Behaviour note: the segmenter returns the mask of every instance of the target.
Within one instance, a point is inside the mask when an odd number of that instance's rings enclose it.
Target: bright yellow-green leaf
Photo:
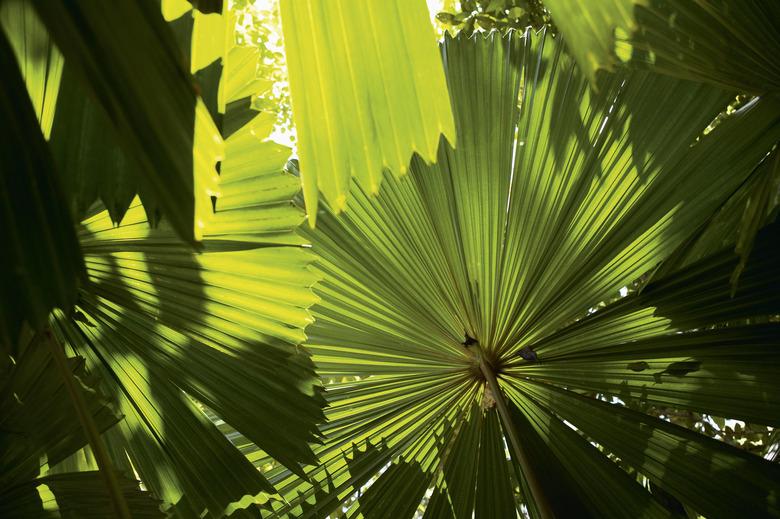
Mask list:
[[[702,132],[733,96],[717,87],[640,71],[618,70],[593,91],[561,38],[528,32],[524,35],[491,33],[445,39],[442,50],[458,135],[458,148],[442,145],[436,165],[413,158],[407,178],[386,175],[377,196],[353,183],[346,213],[321,210],[316,228],[303,230],[319,260],[314,266],[323,278],[314,289],[322,300],[311,309],[316,320],[308,329],[306,345],[327,383],[326,442],[314,449],[321,462],[302,479],[277,466],[266,473],[288,502],[272,504],[278,516],[321,517],[344,509],[370,517],[409,517],[409,503],[434,487],[425,517],[471,517],[475,511],[503,509],[502,517],[520,512],[515,487],[532,518],[575,515],[585,517],[668,517],[668,512],[650,493],[576,430],[577,421],[562,422],[557,407],[528,395],[537,386],[577,398],[580,390],[735,416],[773,426],[778,419],[777,362],[776,323],[746,325],[727,332],[700,330],[714,324],[779,312],[780,292],[770,250],[778,228],[760,235],[740,293],[732,301],[728,279],[736,261],[732,246],[646,286],[646,291],[594,311],[676,251],[741,186],[780,136],[780,123],[771,99],[758,100],[730,116],[705,136]],[[655,447],[652,482],[697,507],[752,507],[755,516],[778,513],[770,481],[778,468],[756,456],[705,442],[701,451],[685,453],[697,469],[678,464],[666,474],[663,468],[676,458],[675,441]],[[386,446],[371,469],[377,480],[353,501],[363,482],[348,460],[369,444]],[[715,488],[714,480],[757,486],[750,496],[769,496],[754,503],[738,494],[696,493],[701,484]],[[644,468],[642,435],[638,434],[619,446]],[[723,454],[723,467],[746,467],[743,475],[706,467],[709,456]],[[628,413],[624,429],[641,431],[646,415]],[[605,440],[615,436],[621,424],[602,427]],[[261,467],[271,459],[258,453],[253,459]],[[586,397],[596,407],[618,406]],[[574,415],[590,426],[585,412]]]
[[[0,3],[0,24],[7,35],[15,54],[45,138],[49,139],[53,120],[63,63],[62,55],[52,43],[47,31],[30,4],[22,0],[9,0]]]
[[[378,193],[385,168],[399,175],[405,174],[412,154],[417,152],[427,163],[435,160],[441,133],[455,145],[455,130],[440,57],[424,0],[407,0],[388,2],[367,2],[360,0],[317,0],[309,1],[281,0],[281,10],[294,118],[298,134],[298,152],[309,223],[314,226],[317,216],[318,188],[326,201],[336,212],[345,210],[352,177],[367,193]]]
[[[228,38],[232,38],[232,30],[227,29],[224,15],[213,13],[207,15],[193,9],[194,24],[192,34],[190,70],[193,74],[217,60],[222,59],[230,45],[228,47]]]

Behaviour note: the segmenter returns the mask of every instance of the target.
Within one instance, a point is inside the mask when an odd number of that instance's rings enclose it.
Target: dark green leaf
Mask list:
[[[427,487],[426,477],[418,463],[404,461],[403,458],[394,463],[378,477],[358,500],[360,504],[359,510],[366,519],[411,519]]]
[[[155,204],[146,210],[155,226],[158,213],[164,213],[180,237],[191,244],[200,240],[202,225],[211,210],[208,198],[217,152],[213,148],[219,136],[210,118],[198,101],[191,77],[185,68],[171,31],[164,22],[157,3],[151,2],[122,2],[109,4],[98,0],[74,3],[61,0],[35,0],[34,5],[68,64],[93,100],[104,112],[120,145],[133,165],[142,198],[153,197]],[[158,64],[149,68],[149,62]]]
[[[39,478],[24,485],[15,488],[11,494],[0,497],[0,515],[7,519],[57,518],[102,519],[112,516],[113,510],[106,494],[104,483],[97,471],[58,474]],[[149,492],[140,490],[136,481],[120,475],[118,478],[132,517],[142,519],[167,517],[159,510],[160,503]]]
[[[587,398],[568,391],[544,385],[518,382],[517,386],[526,394],[561,417],[575,424],[578,429],[632,466],[678,499],[693,506],[696,511],[711,517],[728,516],[767,517],[780,515],[778,501],[780,467],[729,445],[659,419],[616,405]],[[715,498],[724,494],[724,489],[729,489],[723,499]]]
[[[0,256],[0,346],[6,354],[11,354],[17,346],[22,325],[26,320],[35,330],[45,326],[48,314],[54,306],[69,312],[76,299],[78,284],[84,280],[84,266],[75,231],[63,192],[56,176],[52,159],[12,49],[4,32],[0,29],[0,71],[4,72],[0,92],[0,215],[0,227],[5,232],[3,252]],[[40,85],[44,78],[28,76],[28,82]]]
[[[1,487],[6,490],[18,483],[29,481],[37,477],[43,464],[53,466],[86,445],[87,440],[70,398],[63,397],[66,391],[63,385],[63,379],[52,358],[51,351],[40,336],[36,336],[15,358],[4,357],[0,370],[0,472]],[[80,391],[84,394],[88,409],[99,431],[106,430],[120,419],[109,404],[105,396],[98,393],[94,387],[96,382],[85,377],[84,358],[69,358],[69,367],[73,372]]]
[[[780,90],[780,68],[775,57],[780,49],[780,4],[774,1],[750,0],[704,0],[696,2],[685,0],[602,0],[587,3],[574,0],[545,0],[556,23],[570,44],[581,68],[593,77],[598,69],[612,70],[623,62],[677,77],[716,84],[739,91],[760,94]]]

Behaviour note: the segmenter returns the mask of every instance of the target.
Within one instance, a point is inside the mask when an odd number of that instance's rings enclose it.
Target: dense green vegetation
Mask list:
[[[780,271],[777,266],[780,120],[780,4],[771,1],[703,0],[498,0],[446,2],[435,18],[446,35],[438,42],[424,1],[281,0],[278,8],[241,1],[0,0],[0,119],[0,223],[6,234],[0,267],[0,517],[363,517],[370,518],[780,517]],[[279,129],[295,132],[295,151],[268,137]]]

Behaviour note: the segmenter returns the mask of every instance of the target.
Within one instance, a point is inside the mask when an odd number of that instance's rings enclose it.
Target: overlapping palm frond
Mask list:
[[[160,13],[160,5],[150,2],[123,2],[112,5],[99,1],[73,2],[30,0],[67,63],[65,69],[79,84],[86,108],[84,132],[111,132],[115,137],[114,146],[120,148],[132,172],[130,180],[124,175],[110,176],[108,182],[129,181],[144,201],[151,225],[157,225],[162,214],[180,237],[191,244],[198,243],[203,224],[210,212],[209,196],[213,191],[215,177],[213,166],[219,154],[220,137],[197,92],[171,32]],[[86,176],[85,184],[97,184],[96,174],[90,169],[73,173]],[[84,154],[94,158],[99,146],[82,148]],[[67,114],[71,124],[80,122],[75,114]],[[98,125],[99,129],[90,128],[91,123]]]
[[[0,224],[6,231],[7,246],[0,258],[0,341],[4,354],[17,345],[24,320],[36,328],[44,325],[53,306],[67,308],[75,302],[79,282],[84,278],[84,266],[67,206],[62,197],[60,184],[53,172],[53,159],[44,138],[50,131],[57,90],[48,86],[58,82],[62,62],[49,52],[50,44],[45,30],[30,7],[5,1],[0,6],[0,69],[9,72],[3,80],[0,95],[0,115],[3,121],[0,139],[0,199],[3,209],[0,213]],[[10,26],[16,29],[8,38],[4,29]],[[28,227],[38,229],[37,233],[22,231]]]
[[[85,472],[72,471],[61,463],[89,442],[71,399],[61,398],[62,393],[77,392],[84,403],[84,412],[88,413],[97,431],[107,430],[122,418],[115,413],[106,397],[95,390],[96,380],[86,375],[84,359],[79,357],[57,360],[50,347],[51,335],[45,333],[36,335],[12,356],[4,356],[0,372],[0,467],[2,490],[0,494],[0,515],[11,518],[54,517],[91,513],[91,517],[105,517],[113,513],[112,503],[101,475],[97,471]],[[142,492],[131,474],[114,474],[129,510],[137,517],[162,517],[158,502],[147,492]],[[60,470],[47,470],[59,464]]]
[[[623,64],[650,68],[657,72],[677,77],[706,82],[755,95],[780,91],[780,67],[774,57],[780,50],[780,7],[777,2],[758,0],[595,0],[587,3],[574,0],[545,0],[556,24],[572,46],[572,51],[583,70],[593,78],[599,69],[613,70]]]
[[[455,132],[449,99],[432,29],[424,2],[413,0],[371,3],[347,0],[302,2],[282,0],[280,4],[294,117],[296,127],[304,195],[311,226],[316,222],[319,191],[330,206],[338,212],[346,209],[351,179],[356,178],[363,188],[373,193],[378,192],[385,168],[399,175],[405,174],[412,154],[416,153],[429,162],[436,159],[436,149],[441,133],[454,145]]]
[[[290,200],[300,189],[299,179],[284,169],[289,150],[265,139],[272,129],[273,119],[255,112],[254,118],[227,131],[215,212],[203,228],[203,252],[195,255],[163,221],[157,229],[149,229],[140,203],[132,204],[119,227],[114,227],[108,211],[85,220],[80,236],[90,282],[77,305],[80,320],[57,319],[52,325],[60,340],[85,357],[89,368],[100,375],[106,392],[116,398],[125,420],[104,435],[111,449],[126,456],[145,483],[177,515],[188,517],[207,512],[218,517],[243,498],[262,504],[276,493],[273,488],[217,429],[198,406],[205,405],[294,472],[302,473],[298,463],[316,461],[307,444],[318,439],[316,424],[322,420],[322,398],[311,360],[297,346],[305,337],[302,330],[312,319],[307,308],[317,300],[309,288],[317,278],[308,268],[311,258],[294,230],[305,216]],[[247,121],[248,103],[234,97],[242,93],[222,83],[226,91],[224,121]],[[247,60],[243,65],[255,72],[257,61]],[[238,514],[258,515],[254,507]]]
[[[249,108],[259,82],[256,50],[233,46],[231,13],[221,1],[163,2],[166,26],[156,4],[0,0],[0,70],[14,72],[0,92],[2,166],[3,227],[11,230],[13,254],[3,256],[0,463],[0,514],[105,516],[124,507],[137,516],[214,517],[480,517],[566,517],[658,517],[682,514],[780,516],[778,465],[645,413],[647,406],[669,406],[776,427],[778,423],[780,278],[774,263],[778,224],[763,227],[774,204],[765,193],[777,183],[780,111],[776,97],[762,95],[723,118],[734,88],[757,94],[777,90],[776,68],[754,44],[775,22],[739,12],[732,27],[740,42],[728,53],[697,26],[723,26],[723,3],[644,2],[636,11],[592,9],[610,27],[625,27],[633,58],[665,74],[630,67],[596,79],[594,69],[623,51],[613,33],[572,49],[543,33],[446,38],[440,57],[421,41],[422,1],[407,4],[283,3],[299,129],[339,131],[335,144],[301,137],[301,165],[309,179],[324,155],[320,186],[327,199],[316,229],[302,231],[298,164],[287,160],[290,150],[267,140],[274,120]],[[347,59],[321,54],[304,55],[315,41],[333,41]],[[403,30],[350,31],[354,23],[378,24],[383,14]],[[304,195],[314,222],[318,182],[306,182]],[[312,39],[292,40],[291,24],[314,29]],[[300,118],[302,79],[316,77]],[[74,394],[81,425],[67,399],[52,397],[66,389]],[[85,217],[76,236],[68,212]],[[606,304],[631,285],[631,295]],[[42,236],[17,232],[31,225]],[[748,62],[761,73],[744,74]]]
[[[4,126],[3,179],[0,195],[6,200],[2,223],[13,236],[12,254],[3,255],[3,325],[3,339],[14,343],[24,320],[38,329],[53,306],[69,311],[83,275],[83,266],[72,222],[80,220],[97,197],[103,200],[118,223],[136,193],[141,194],[151,225],[157,225],[163,212],[178,234],[192,245],[199,240],[204,221],[211,212],[210,196],[214,194],[215,168],[221,149],[221,138],[196,90],[171,32],[154,3],[126,2],[114,7],[101,2],[78,3],[7,0],[0,7],[3,53],[2,71],[9,79],[3,83]],[[21,228],[41,229],[40,239],[33,233],[18,233]],[[22,76],[30,98],[17,84]],[[38,119],[26,115],[32,106]],[[69,63],[63,70],[63,56]]]
[[[376,197],[354,182],[348,210],[340,216],[321,214],[316,229],[307,232],[322,280],[315,289],[321,298],[306,345],[327,383],[326,443],[314,449],[321,463],[303,480],[259,454],[252,457],[288,502],[273,504],[273,516],[410,518],[423,500],[427,517],[513,517],[523,506],[532,517],[568,516],[575,509],[578,517],[665,517],[676,513],[640,483],[643,478],[698,512],[750,510],[755,516],[778,515],[779,468],[755,456],[616,403],[616,398],[693,409],[770,425],[776,424],[778,407],[777,326],[765,318],[780,311],[777,277],[770,252],[778,232],[772,227],[760,236],[733,301],[729,279],[738,260],[731,247],[660,274],[640,293],[599,308],[682,247],[750,176],[780,135],[780,121],[770,99],[756,100],[703,136],[702,132],[729,101],[732,94],[711,86],[638,71],[607,76],[595,91],[558,39],[533,34],[501,36],[495,33],[446,39],[442,50],[458,134],[457,149],[442,141],[436,166],[414,158],[407,179],[387,175]]]
[[[303,474],[300,464],[316,462],[308,443],[319,440],[317,424],[323,420],[321,387],[308,354],[296,346],[306,338],[302,330],[313,320],[307,308],[318,300],[309,289],[318,276],[309,269],[312,257],[295,231],[306,215],[291,202],[300,190],[300,180],[285,168],[290,149],[267,140],[274,118],[249,108],[258,87],[258,52],[234,46],[230,13],[206,15],[186,8],[174,22],[162,55],[190,58],[206,103],[198,103],[197,113],[208,119],[203,126],[190,117],[194,132],[185,159],[196,184],[205,175],[220,183],[209,181],[211,198],[204,194],[208,214],[197,222],[202,251],[197,254],[168,217],[152,229],[148,223],[151,206],[125,182],[137,177],[139,164],[110,128],[113,123],[100,109],[101,97],[92,98],[68,62],[63,73],[50,142],[55,164],[45,174],[60,173],[68,201],[77,212],[87,214],[77,236],[88,279],[82,283],[74,310],[53,312],[48,320],[51,336],[71,355],[83,358],[87,372],[124,418],[103,432],[102,440],[115,468],[127,477],[136,474],[159,500],[150,507],[179,517],[219,516],[236,510],[236,516],[258,516],[257,505],[275,497],[275,489],[223,435],[203,411],[214,412],[295,473]],[[112,500],[97,475],[105,472],[86,449],[64,459],[54,457],[31,488],[38,501],[36,485],[47,485],[58,498],[45,506],[63,513],[109,513]],[[28,116],[44,151],[43,158],[51,157],[32,113]],[[90,47],[85,66],[103,60],[102,50]],[[210,129],[216,129],[207,107],[223,132],[214,139]],[[90,207],[97,197],[106,204],[106,211]],[[106,11],[88,8],[90,20]],[[66,207],[61,224],[71,226]],[[126,92],[118,101],[127,105],[131,96]],[[133,514],[136,501],[125,498]],[[144,29],[160,28],[156,20]],[[118,487],[127,486],[120,474]],[[27,96],[19,80],[20,96]],[[117,175],[104,177],[107,168]]]

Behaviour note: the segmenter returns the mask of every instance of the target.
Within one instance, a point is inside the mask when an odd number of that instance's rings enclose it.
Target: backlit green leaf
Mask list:
[[[708,343],[717,334],[696,329],[726,320],[762,317],[779,311],[774,278],[768,275],[762,237],[744,274],[744,295],[730,304],[728,278],[735,264],[733,245],[603,310],[594,310],[672,254],[738,190],[780,137],[780,122],[771,99],[758,100],[726,119],[706,135],[702,132],[731,99],[731,94],[710,86],[634,70],[603,78],[594,92],[561,41],[542,34],[500,36],[493,33],[445,40],[442,50],[458,135],[456,150],[442,139],[435,166],[414,157],[405,179],[386,174],[377,196],[353,180],[347,212],[321,211],[316,229],[304,231],[317,257],[319,302],[305,343],[327,384],[326,442],[314,449],[322,464],[307,471],[309,482],[273,465],[265,472],[288,503],[272,503],[270,516],[307,516],[313,503],[341,502],[346,515],[366,514],[341,452],[368,441],[388,446],[376,464],[389,465],[373,495],[385,495],[388,471],[403,473],[418,465],[424,477],[408,475],[398,503],[382,502],[393,517],[412,517],[408,502],[427,486],[429,517],[470,517],[475,510],[486,510],[483,463],[503,474],[501,511],[524,504],[532,517],[546,517],[552,511],[580,516],[671,516],[650,492],[608,457],[608,448],[583,437],[574,418],[565,422],[548,402],[528,399],[526,385],[565,387],[563,393],[627,393],[625,398],[730,413],[741,407],[744,418],[772,424],[778,400],[771,396],[777,363],[760,364],[774,345],[771,328],[751,322]],[[522,418],[488,426],[497,398],[508,399]],[[485,388],[484,365],[498,377],[499,393]],[[701,502],[684,489],[672,495],[699,510]],[[746,375],[718,388],[730,368]],[[731,496],[713,491],[706,496],[712,507]],[[746,478],[759,477],[763,469],[749,463]],[[252,454],[258,467],[269,466],[271,457]],[[634,457],[628,465],[641,472],[645,467]],[[524,448],[516,450],[509,437],[515,435]]]
[[[642,68],[648,67],[658,72],[676,77],[706,82],[753,94],[776,92],[780,87],[780,68],[775,57],[780,49],[780,3],[757,0],[703,0],[692,2],[685,0],[592,0],[588,2],[573,0],[545,0],[555,22],[570,43],[572,51],[581,67],[594,79],[597,69],[614,70],[616,66],[625,63]]]
[[[426,162],[435,161],[440,133],[454,145],[455,133],[450,105],[441,64],[425,4],[422,0],[371,3],[350,0],[298,2],[293,0],[281,0],[281,9],[294,119],[298,134],[298,154],[309,221],[313,226],[317,217],[318,188],[333,211],[346,210],[351,178],[356,178],[363,189],[373,194],[378,192],[385,168],[398,175],[405,175],[412,154],[416,153]]]
[[[55,172],[53,161],[38,120],[47,120],[48,109],[39,104],[39,118],[29,96],[12,48],[4,32],[0,30],[0,70],[7,71],[0,87],[0,179],[0,226],[5,234],[3,251],[0,257],[0,342],[7,355],[15,348],[24,322],[36,329],[43,327],[52,308],[57,307],[69,312],[76,299],[78,285],[84,278],[84,267],[66,199]],[[28,68],[27,81],[34,91],[45,90],[45,78],[34,74]],[[36,101],[49,107],[50,97],[44,94]],[[3,9],[14,7],[3,4]]]
[[[163,19],[158,4],[151,2],[123,2],[110,4],[100,1],[74,3],[44,0],[32,2],[56,44],[88,95],[105,114],[107,122],[132,165],[142,198],[148,194],[151,200],[147,209],[152,225],[156,225],[163,212],[179,236],[191,243],[200,241],[204,223],[210,212],[209,196],[213,194],[216,175],[214,168],[220,153],[221,138],[207,111],[197,95],[188,71],[184,68],[173,36]]]

